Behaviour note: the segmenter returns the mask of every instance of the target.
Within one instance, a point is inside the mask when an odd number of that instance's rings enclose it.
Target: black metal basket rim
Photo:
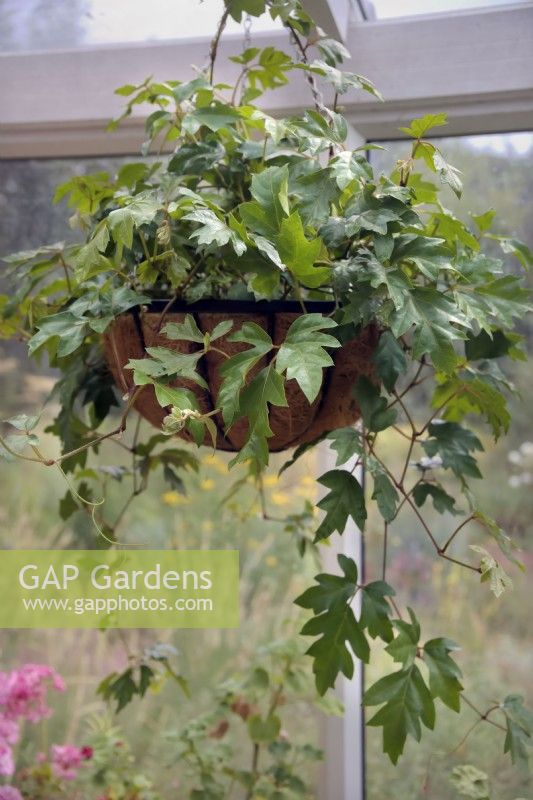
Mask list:
[[[258,301],[242,300],[208,299],[190,303],[183,300],[175,300],[169,307],[167,299],[154,299],[147,306],[148,312],[162,312],[168,306],[168,313],[177,312],[208,312],[225,314],[240,313],[249,314],[302,313],[302,305],[297,301],[276,300],[272,301],[262,300]],[[304,301],[305,311],[311,313],[331,313],[335,308],[335,303],[330,301],[314,301]]]

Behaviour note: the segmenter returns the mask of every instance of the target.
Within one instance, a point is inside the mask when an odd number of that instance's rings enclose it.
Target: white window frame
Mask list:
[[[322,10],[321,18],[334,22],[353,55],[349,68],[372,79],[383,93],[386,102],[380,103],[362,92],[352,92],[342,98],[346,116],[364,138],[374,140],[399,138],[398,127],[418,115],[443,110],[450,116],[446,134],[454,135],[529,130],[533,129],[533,3],[457,13],[372,21],[352,18],[345,26],[342,22],[348,0],[309,0],[309,4]],[[151,44],[82,47],[74,51],[0,55],[0,158],[80,156],[135,153],[143,139],[143,114],[126,120],[117,133],[106,133],[106,122],[121,111],[123,98],[113,95],[112,89],[124,83],[142,81],[148,74],[162,80],[178,75],[185,78],[194,74],[190,64],[203,65],[208,47],[208,41],[195,39]],[[290,85],[265,96],[263,106],[272,113],[283,114],[300,108],[307,91],[302,77],[296,76]],[[240,52],[243,37],[232,35],[222,40],[217,75],[222,81],[231,83],[237,68],[224,57]],[[254,44],[289,48],[286,32],[253,36]]]

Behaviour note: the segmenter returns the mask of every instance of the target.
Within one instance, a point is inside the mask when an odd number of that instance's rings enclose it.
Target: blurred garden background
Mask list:
[[[228,475],[227,459],[204,450],[198,473],[187,472],[183,486],[174,488],[158,476],[127,513],[119,538],[155,548],[238,548],[241,554],[242,626],[236,631],[118,632],[56,631],[0,632],[0,663],[3,671],[29,661],[48,663],[64,676],[68,692],[52,699],[56,713],[41,732],[28,730],[23,747],[39,749],[41,735],[52,741],[84,742],[94,724],[107,725],[108,708],[94,693],[105,674],[126,668],[129,656],[162,641],[177,647],[176,668],[190,681],[190,700],[170,682],[121,712],[117,720],[135,755],[137,768],[150,776],[164,797],[171,797],[180,771],[175,767],[176,738],[188,720],[209,707],[215,685],[248,666],[262,646],[294,636],[303,621],[291,602],[317,570],[317,555],[309,546],[301,557],[306,517],[315,501],[314,478],[323,467],[311,457],[277,478],[282,459],[275,459],[264,486],[268,520],[256,489],[237,470]],[[516,688],[533,701],[533,632],[531,628],[530,576],[512,569],[514,589],[496,600],[474,575],[460,581],[457,566],[435,559],[414,518],[404,510],[390,533],[387,579],[397,590],[402,608],[411,603],[419,609],[425,637],[445,635],[469,646],[457,657],[468,678],[465,694],[481,709]],[[494,799],[505,800],[532,796],[530,778],[516,771],[501,753],[501,734],[483,723],[456,749],[475,716],[466,708],[460,719],[444,708],[435,733],[425,735],[421,747],[411,743],[396,769],[381,754],[380,730],[367,729],[367,776],[369,800],[430,798],[450,800],[458,796],[449,779],[453,766],[470,762],[490,775]],[[533,133],[441,139],[439,145],[450,162],[462,170],[465,188],[463,201],[449,200],[454,212],[463,217],[462,207],[480,213],[494,207],[503,233],[519,237],[533,247],[533,227],[530,210],[533,199]],[[487,431],[478,431],[487,451],[480,458],[486,479],[477,489],[482,505],[522,548],[521,560],[531,569],[533,498],[533,376],[530,366],[518,361],[509,376],[519,392],[511,404],[513,424],[508,438],[494,446]],[[54,187],[76,173],[116,170],[121,158],[0,161],[0,255],[76,236],[65,224],[65,207],[51,205]],[[88,516],[80,511],[64,522],[58,514],[58,503],[67,490],[60,474],[34,465],[0,462],[0,548],[58,547],[87,548],[103,546]],[[40,408],[53,387],[54,375],[27,362],[24,347],[0,342],[0,419]],[[320,710],[305,701],[305,690],[288,715],[288,738],[320,744]],[[366,579],[380,579],[383,543],[377,519],[370,518],[364,535]],[[383,151],[372,151],[372,161],[380,168],[391,167],[407,152],[404,142],[387,142]],[[119,512],[124,479],[110,472],[101,476],[110,485],[109,515]],[[450,520],[435,513],[435,536],[445,537]],[[370,668],[367,681],[373,682],[388,657],[385,653]],[[274,520],[287,514],[305,515],[290,528]],[[531,346],[533,327],[525,319],[522,331]],[[114,442],[108,443],[110,463],[117,464]],[[53,398],[44,415],[53,415]],[[397,437],[386,446],[400,447]]]

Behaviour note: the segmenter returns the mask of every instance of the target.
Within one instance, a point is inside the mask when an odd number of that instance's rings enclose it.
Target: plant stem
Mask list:
[[[69,270],[68,266],[66,263],[62,253],[59,253],[59,260],[61,264],[64,271],[67,287],[68,293],[72,295],[72,287],[70,279]]]
[[[474,519],[474,515],[471,515],[465,519],[452,533],[444,545],[442,549],[443,553],[447,550],[457,535],[464,526]]]
[[[503,731],[506,731],[506,728],[493,720],[488,719],[488,715],[501,707],[498,705],[494,705],[490,707],[487,711],[481,712],[463,693],[462,697],[463,701],[476,713],[479,715],[482,721],[486,721]]]
[[[251,800],[253,797],[254,785],[256,781],[257,777],[259,761],[260,750],[260,746],[258,743],[254,743],[253,747],[252,760],[252,764],[251,769],[253,777],[253,782],[250,786],[246,795],[246,800]]]
[[[450,751],[447,754],[448,757],[454,755],[465,743],[471,734],[482,721],[481,717],[475,720],[475,721],[468,729],[457,745]]]
[[[395,477],[376,453],[372,445],[369,441],[369,451],[382,467],[387,474],[389,478],[411,508],[419,520],[423,528],[430,539],[438,555],[446,560],[455,563],[479,574],[481,573],[481,569],[467,562],[448,556],[440,546],[423,517],[410,496],[410,492],[406,491],[401,483]]]
[[[456,395],[460,394],[460,391],[455,391],[448,397],[446,401],[439,406],[431,416],[422,429],[418,432],[418,436],[423,435],[433,421],[441,412]]]
[[[387,560],[388,540],[388,522],[384,521],[384,542],[383,546],[382,569],[382,580],[385,581],[386,579]]]
[[[220,39],[226,26],[230,11],[228,7],[225,9],[219,22],[217,30],[214,37],[211,42],[209,58],[209,80],[212,85],[213,82],[214,70]]]
[[[320,114],[329,122],[330,120],[330,114],[322,102],[321,102],[319,93],[314,76],[310,72],[306,72],[305,74],[307,82],[310,88],[316,110]],[[303,44],[294,27],[288,20],[284,23],[290,31],[295,44],[301,55],[302,64],[309,65],[306,48]]]
[[[152,257],[149,252],[149,251],[146,239],[142,231],[138,228],[137,230],[146,259],[149,264],[153,267]]]
[[[26,456],[18,453],[10,448],[5,439],[0,436],[0,447],[3,447],[6,451],[9,454],[17,459],[38,463],[42,463],[42,459],[37,457]]]

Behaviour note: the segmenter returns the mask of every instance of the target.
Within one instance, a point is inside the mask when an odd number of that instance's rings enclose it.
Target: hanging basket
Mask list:
[[[314,402],[310,404],[294,379],[286,382],[287,407],[270,407],[269,423],[274,435],[268,441],[270,451],[281,451],[312,441],[327,431],[352,424],[361,416],[351,390],[360,376],[373,377],[372,355],[379,337],[376,326],[369,326],[357,337],[331,352],[334,365],[324,370],[322,389]],[[104,334],[104,347],[107,363],[120,390],[128,393],[133,387],[133,372],[124,368],[128,361],[145,357],[147,347],[160,346],[182,353],[193,352],[202,346],[194,342],[170,340],[160,333],[162,313],[166,305],[166,301],[155,301],[144,311],[135,309],[118,317]],[[219,322],[230,319],[234,322],[232,331],[239,330],[245,322],[253,322],[265,330],[276,345],[282,343],[292,322],[303,313],[299,304],[291,301],[276,302],[214,301],[209,300],[192,304],[176,303],[165,313],[163,326],[169,322],[183,322],[187,314],[192,314],[201,331],[210,333]],[[207,390],[188,380],[175,381],[172,385],[186,388],[193,392],[203,413],[213,411],[221,382],[219,368],[225,359],[220,353],[210,352],[199,363],[199,370],[208,385]],[[218,430],[217,449],[236,452],[246,443],[248,424],[245,419],[238,420],[227,433],[220,414],[214,417]],[[134,404],[139,414],[159,429],[167,412],[159,405],[152,386],[146,386]],[[218,348],[230,356],[247,349],[247,344],[228,341],[225,336],[216,342]],[[308,312],[330,313],[335,305],[325,302],[310,302],[305,304]],[[268,355],[250,372],[252,377],[268,363]],[[190,440],[189,433],[183,431],[178,435]]]

